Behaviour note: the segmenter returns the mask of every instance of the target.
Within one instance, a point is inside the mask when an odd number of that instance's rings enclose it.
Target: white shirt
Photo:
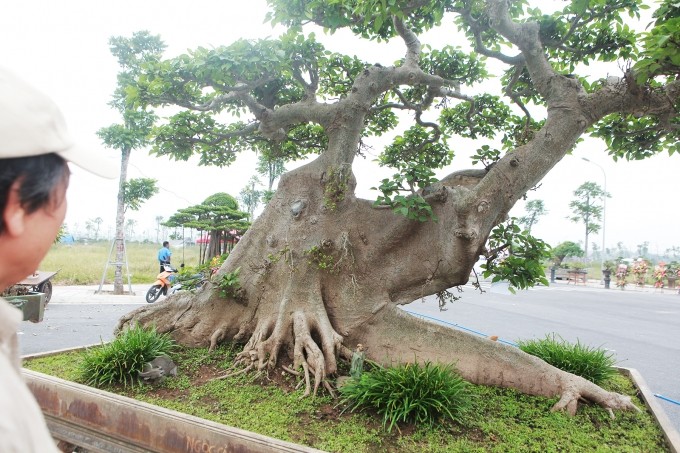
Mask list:
[[[21,362],[18,348],[17,331],[22,318],[21,312],[0,297],[0,453],[59,453],[54,440],[48,430],[41,410],[23,379],[21,373]]]

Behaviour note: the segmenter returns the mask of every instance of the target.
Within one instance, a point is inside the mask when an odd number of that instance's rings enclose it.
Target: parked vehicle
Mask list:
[[[146,297],[147,303],[153,303],[157,301],[161,295],[168,296],[172,295],[184,289],[196,288],[201,285],[206,281],[206,277],[200,273],[193,275],[182,274],[182,279],[178,273],[178,270],[166,264],[163,271],[157,277],[157,279],[147,292]],[[180,267],[184,267],[183,263]]]
[[[146,297],[147,303],[153,303],[157,301],[161,294],[167,296],[169,290],[173,285],[178,270],[167,264],[163,265],[164,271],[158,274],[157,279],[147,292]]]

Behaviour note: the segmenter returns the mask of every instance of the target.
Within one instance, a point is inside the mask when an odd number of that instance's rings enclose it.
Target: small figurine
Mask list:
[[[350,376],[355,379],[360,380],[363,369],[363,364],[365,359],[365,355],[364,348],[362,344],[357,344],[356,350],[354,352],[351,359]]]

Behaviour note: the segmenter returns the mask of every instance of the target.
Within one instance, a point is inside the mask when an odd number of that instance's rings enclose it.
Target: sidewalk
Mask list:
[[[132,291],[134,294],[129,294],[129,285],[124,285],[125,295],[112,295],[113,288],[113,284],[106,284],[102,286],[102,292],[98,293],[99,285],[91,285],[53,286],[53,292],[50,300],[49,305],[56,304],[146,304],[145,296],[151,284],[141,285],[132,285]]]

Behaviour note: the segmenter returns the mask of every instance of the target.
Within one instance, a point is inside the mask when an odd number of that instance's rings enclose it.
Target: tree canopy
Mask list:
[[[677,90],[674,40],[678,8],[667,0],[654,14],[654,27],[641,34],[640,14],[650,6],[640,0],[568,1],[561,10],[545,13],[526,2],[452,0],[399,2],[314,0],[302,1],[270,0],[269,21],[289,27],[278,39],[244,40],[210,49],[199,48],[182,55],[141,65],[135,85],[126,88],[129,103],[178,106],[183,108],[155,128],[153,153],[184,160],[197,153],[203,165],[229,165],[240,151],[256,151],[270,159],[294,160],[329,150],[328,133],[337,121],[333,108],[361,96],[361,123],[356,125],[360,138],[357,143],[347,142],[341,160],[350,164],[361,151],[366,137],[399,132],[378,158],[381,165],[394,169],[394,176],[380,182],[378,201],[413,219],[425,220],[432,217],[428,204],[417,191],[435,184],[434,171],[450,164],[460,138],[473,139],[479,144],[472,161],[488,168],[504,156],[515,153],[508,161],[517,165],[521,148],[532,142],[547,123],[545,112],[569,91],[580,93],[582,114],[573,116],[574,130],[565,148],[570,151],[583,133],[604,139],[613,158],[641,159],[664,150],[677,152],[676,104]],[[381,42],[400,38],[408,46],[404,57],[390,70],[326,49],[308,29],[312,23],[331,33],[346,27],[362,38]],[[436,48],[419,43],[416,34],[441,27],[458,29],[456,44]],[[594,78],[589,75],[589,65],[614,62],[608,77]],[[540,178],[524,180],[516,191],[522,193]],[[412,125],[408,125],[397,111],[411,111]],[[372,80],[360,94],[358,82],[364,77]],[[543,175],[548,168],[536,169]]]

